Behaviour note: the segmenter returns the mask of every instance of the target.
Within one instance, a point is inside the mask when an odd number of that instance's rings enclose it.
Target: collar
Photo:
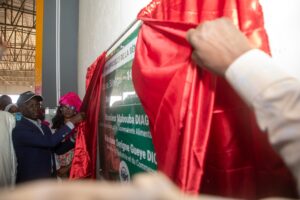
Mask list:
[[[44,136],[44,133],[42,129],[41,120],[37,119],[38,120],[33,120],[26,117],[23,117],[32,123],[39,128],[39,129],[42,133]]]

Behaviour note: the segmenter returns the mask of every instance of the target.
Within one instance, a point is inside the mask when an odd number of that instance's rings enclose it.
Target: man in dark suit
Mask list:
[[[56,177],[56,171],[54,153],[58,154],[62,154],[74,148],[74,140],[69,135],[75,124],[83,120],[83,113],[76,114],[67,124],[53,134],[48,126],[42,124],[38,118],[41,105],[42,97],[30,91],[26,92],[21,94],[17,102],[17,104],[23,117],[17,123],[12,136],[18,164],[17,169],[17,178],[16,182],[19,183],[39,179],[54,177]]]

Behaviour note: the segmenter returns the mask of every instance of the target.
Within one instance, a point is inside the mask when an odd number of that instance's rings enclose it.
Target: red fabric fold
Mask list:
[[[88,66],[86,77],[86,91],[92,78],[97,65],[97,64],[95,61],[89,68]]]
[[[70,175],[70,179],[87,178],[96,178],[97,143],[98,125],[98,121],[100,109],[100,102],[102,83],[102,74],[105,62],[106,56],[106,52],[101,54],[91,66],[95,66],[95,69],[83,100],[81,108],[81,111],[86,113],[86,118],[84,122],[79,125],[78,129],[78,133],[75,146],[75,150]]]
[[[295,197],[296,193],[294,181],[281,160],[273,150],[267,140],[266,135],[258,130],[252,113],[224,80],[198,68],[191,60],[191,48],[185,39],[186,31],[202,22],[224,16],[229,17],[247,36],[251,42],[259,48],[269,53],[268,40],[263,24],[262,9],[257,0],[192,0],[188,1],[180,0],[154,0],[138,14],[138,18],[144,22],[139,33],[133,65],[133,82],[136,90],[150,121],[150,127],[157,158],[158,168],[169,176],[182,190],[193,193],[204,193],[220,195],[231,197],[256,198],[271,196],[278,196]]]

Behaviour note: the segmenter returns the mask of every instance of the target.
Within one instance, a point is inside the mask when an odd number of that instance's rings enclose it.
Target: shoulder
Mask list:
[[[14,117],[11,113],[4,111],[0,111],[0,117],[1,121],[5,120],[9,120],[14,119]]]
[[[29,122],[30,124],[30,122],[23,117],[18,121],[16,123],[16,128],[20,126],[26,126],[24,125],[30,126]]]
[[[1,124],[0,122],[0,127],[1,131],[3,129],[7,129],[11,131],[13,127],[14,128],[15,126],[15,122],[16,124],[14,116],[10,113],[4,111],[0,111],[0,118]]]
[[[33,124],[29,121],[23,117],[22,116],[21,120],[18,121],[17,120],[16,125],[13,131],[16,132],[23,132],[27,130],[28,129],[32,129],[33,126],[34,128],[34,124]]]

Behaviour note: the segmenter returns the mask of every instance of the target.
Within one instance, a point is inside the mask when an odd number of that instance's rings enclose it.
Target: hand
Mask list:
[[[77,132],[76,128],[72,136],[71,137],[75,140],[76,140],[78,135],[78,130]]]
[[[74,124],[78,123],[85,119],[85,113],[81,112],[77,114],[68,120]]]
[[[187,33],[186,37],[188,41],[194,49],[192,56],[192,58],[198,65],[207,69],[219,75],[223,76],[227,68],[240,56],[251,49],[251,47],[245,35],[238,30],[232,22],[228,19],[224,18],[221,18],[216,20],[202,23],[195,29],[190,29]]]
[[[202,196],[201,197],[188,195],[183,193],[167,178],[161,174],[141,174],[128,184],[109,182],[102,181],[102,182],[82,180],[74,181],[64,181],[58,184],[57,182],[49,180],[47,181],[40,181],[18,185],[15,190],[0,190],[0,200],[29,200],[33,199],[46,200],[64,200],[68,199],[77,200],[104,200],[108,199],[113,200],[155,200],[159,199],[170,200],[202,200],[223,199],[222,197]]]

